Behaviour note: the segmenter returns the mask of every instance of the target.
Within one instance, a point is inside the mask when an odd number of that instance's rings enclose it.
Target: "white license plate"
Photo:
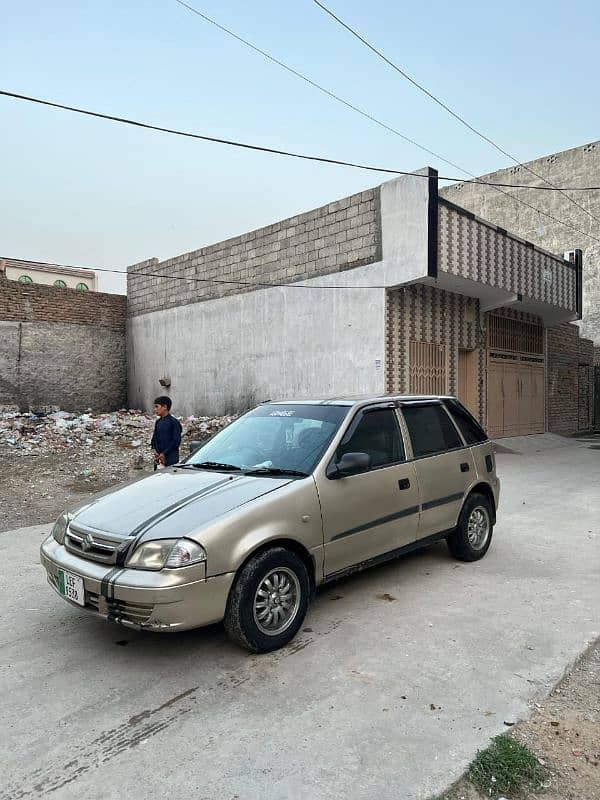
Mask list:
[[[66,598],[82,606],[85,606],[85,600],[84,583],[82,578],[59,568],[58,575],[58,589],[60,594]]]

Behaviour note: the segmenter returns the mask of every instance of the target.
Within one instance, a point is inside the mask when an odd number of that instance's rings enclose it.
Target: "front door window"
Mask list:
[[[347,453],[366,453],[370,458],[370,469],[375,469],[399,463],[405,459],[404,450],[394,409],[377,409],[366,412],[350,429],[338,449],[336,456],[336,462]]]

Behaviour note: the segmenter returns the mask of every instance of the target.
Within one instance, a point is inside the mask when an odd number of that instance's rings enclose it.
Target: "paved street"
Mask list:
[[[504,442],[514,451],[497,456],[503,493],[495,540],[486,559],[470,566],[450,559],[444,544],[347,579],[320,592],[301,633],[287,649],[267,656],[250,656],[229,643],[220,627],[169,636],[133,633],[72,609],[51,591],[36,557],[48,525],[0,533],[2,560],[0,639],[2,651],[2,800],[45,797],[62,798],[178,797],[182,800],[272,800],[338,798],[393,800],[422,799],[451,783],[489,738],[527,712],[528,702],[547,690],[600,631],[600,452],[591,441],[573,442],[548,435]]]

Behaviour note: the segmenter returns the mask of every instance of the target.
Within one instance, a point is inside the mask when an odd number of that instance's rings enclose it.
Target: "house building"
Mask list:
[[[593,340],[595,345],[600,346],[600,223],[600,191],[571,192],[541,191],[524,189],[503,191],[475,183],[458,183],[440,189],[440,195],[483,217],[552,252],[561,253],[572,249],[575,241],[583,254],[583,306],[580,326],[582,336]],[[534,186],[547,186],[543,178],[558,187],[600,186],[600,140],[482,176],[482,182],[527,184]],[[574,199],[582,208],[573,204],[570,198]]]
[[[67,411],[83,411],[89,408],[106,411],[121,408],[126,401],[126,353],[125,342],[126,320],[126,297],[94,291],[82,291],[36,282],[24,282],[7,278],[0,261],[0,411],[46,410],[59,407]]]
[[[82,291],[97,291],[97,280],[94,271],[88,269],[68,267],[59,265],[9,258],[0,258],[0,267],[8,280],[14,280],[24,284],[33,284],[50,285],[60,288],[70,288]]]
[[[579,394],[549,378],[556,363],[568,372],[593,362],[593,342],[579,338],[577,327],[569,324],[582,316],[582,255],[574,246],[568,259],[538,246],[440,196],[436,171],[428,168],[250,233],[161,262],[154,258],[128,268],[128,369],[129,403],[136,407],[149,407],[166,375],[178,413],[218,413],[239,411],[265,399],[390,392],[457,394],[495,437],[551,431],[570,433],[590,429],[590,416]]]

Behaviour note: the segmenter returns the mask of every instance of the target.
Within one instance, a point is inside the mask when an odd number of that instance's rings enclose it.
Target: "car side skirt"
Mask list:
[[[321,585],[331,582],[368,568],[374,566],[381,564],[412,552],[434,543],[443,539],[454,532],[455,528],[451,528],[426,537],[422,538],[396,549],[392,550],[338,571],[326,575]]]

